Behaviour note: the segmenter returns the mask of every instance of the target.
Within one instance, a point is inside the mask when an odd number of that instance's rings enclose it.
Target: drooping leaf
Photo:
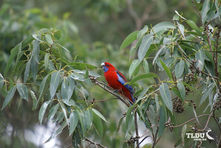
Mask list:
[[[15,86],[11,88],[8,93],[7,96],[6,96],[2,106],[2,110],[7,106],[12,99],[14,95],[16,90],[16,86]]]
[[[184,100],[186,95],[185,87],[184,86],[182,82],[180,80],[177,84],[178,89],[180,93],[182,99]]]
[[[165,71],[170,79],[173,80],[172,72],[170,70],[165,63],[161,60],[160,61],[160,62]]]
[[[68,78],[64,78],[61,86],[61,95],[62,99],[67,99],[68,101],[71,97],[73,93],[75,87],[75,83],[73,79],[70,77],[66,77]]]
[[[158,136],[160,137],[162,135],[165,128],[166,116],[166,110],[165,112],[164,107],[161,106],[160,109],[159,113],[160,112],[159,118],[160,116],[159,125],[159,129]]]
[[[181,34],[182,34],[182,35],[185,40],[184,27],[184,26],[178,22],[177,23],[177,24]]]
[[[143,66],[145,73],[149,73],[149,65],[147,61],[148,60],[143,60]]]
[[[40,100],[42,96],[45,86],[48,76],[47,74],[42,81],[40,85],[39,97],[38,100]]]
[[[30,61],[31,60],[30,66],[31,64],[31,72],[34,80],[36,80],[37,76],[36,78],[38,70],[39,59],[40,47],[40,42],[36,40],[35,40],[31,43],[33,44],[33,48],[32,53]]]
[[[208,97],[212,92],[213,88],[214,90],[215,85],[216,84],[212,83],[207,87],[206,88],[202,93],[203,93],[203,94],[200,101],[200,105],[207,99],[205,98],[209,98]]]
[[[46,70],[49,66],[49,58],[50,54],[48,53],[46,53],[44,59],[44,64]]]
[[[31,97],[33,101],[32,111],[33,109],[34,111],[37,107],[37,101],[38,103],[37,98],[34,92],[35,91],[30,90]]]
[[[50,34],[46,34],[45,37],[46,40],[48,44],[52,45],[53,43],[53,42],[52,38]]]
[[[73,134],[74,131],[77,126],[79,118],[78,120],[78,114],[74,111],[72,112],[71,112],[69,121],[70,123],[69,136],[72,134]]]
[[[99,136],[103,136],[103,125],[102,121],[100,117],[94,113],[93,114],[93,124],[95,128],[95,129]]]
[[[67,124],[69,125],[69,120],[68,120],[66,108],[64,104],[62,103],[64,102],[59,101],[60,105],[62,110]]]
[[[180,60],[179,63],[176,64],[175,69],[175,74],[176,78],[179,78],[183,75],[185,62],[182,60]]]
[[[21,98],[25,99],[27,102],[28,98],[28,90],[27,86],[21,83],[17,83],[16,86],[19,94]]]
[[[203,4],[203,6],[201,12],[202,23],[204,24],[207,18],[207,14],[210,8],[210,0],[205,0]]]
[[[51,100],[53,98],[55,94],[57,89],[60,82],[60,71],[56,71],[51,74],[50,89],[50,94]]]
[[[173,105],[171,96],[169,88],[167,84],[166,83],[162,83],[160,86],[160,93],[163,101],[167,108],[172,112],[173,110]]]
[[[3,87],[4,83],[4,78],[0,72],[0,89]]]
[[[120,47],[120,50],[125,48],[130,45],[133,41],[137,39],[137,37],[138,31],[135,31],[131,33],[125,38]]]
[[[139,66],[140,62],[138,59],[137,59],[133,60],[133,61],[130,66],[129,71],[129,79],[130,79],[138,66]]]
[[[53,119],[59,107],[59,104],[58,104],[54,105],[54,106],[50,108],[49,112],[48,117],[49,120]]]
[[[39,117],[40,125],[42,123],[44,115],[49,104],[50,104],[51,100],[44,102],[41,107],[39,113]]]
[[[165,50],[165,46],[162,46],[157,52],[154,58],[152,63],[155,64],[155,63],[158,58],[160,54],[163,50],[164,48]]]
[[[97,110],[93,108],[92,107],[92,111],[100,118],[104,121],[107,122],[107,121],[103,115]]]
[[[201,50],[199,50],[195,55],[195,56],[197,60],[196,67],[199,68],[200,71],[202,71],[204,67],[205,63],[205,57],[206,59],[205,53]]]
[[[175,25],[170,22],[162,22],[157,24],[152,28],[153,32],[153,33],[157,33],[161,31],[167,31],[169,29],[175,29],[176,28]]]
[[[26,64],[26,66],[24,74],[24,82],[27,82],[29,76],[31,63],[31,60],[29,60]]]
[[[189,26],[199,34],[201,34],[201,32],[199,28],[195,23],[195,22],[192,21],[192,20],[188,20],[186,21]]]
[[[144,58],[149,48],[153,41],[153,36],[150,34],[146,35],[145,35],[142,40],[141,44],[138,50],[138,57],[139,61],[142,61]]]
[[[132,107],[131,105],[126,114],[126,119],[125,128],[128,129],[129,129],[130,126],[128,125],[132,123],[131,122],[133,119],[133,110],[135,106],[133,105]]]

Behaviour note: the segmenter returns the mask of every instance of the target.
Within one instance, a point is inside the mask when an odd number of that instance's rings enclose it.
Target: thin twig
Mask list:
[[[213,112],[213,110],[209,115],[209,116],[203,129],[203,131],[205,131],[209,123],[211,116],[212,118]]]
[[[175,128],[180,127],[186,124],[195,120],[196,120],[195,116],[194,118],[192,118],[178,125],[176,125],[172,126],[172,125],[168,127]],[[198,118],[200,117],[209,116],[211,114],[201,114],[203,115],[199,115]]]
[[[95,77],[91,76],[88,77],[91,79],[92,83],[93,82],[98,86],[108,92],[117,97],[117,99],[121,100],[128,108],[130,105],[126,100],[127,99],[125,99],[120,95],[114,92],[114,90],[113,90],[105,84],[102,82],[98,81]]]
[[[94,142],[87,138],[85,138],[85,141],[89,142],[91,144],[95,145],[96,147],[107,148],[101,144],[97,143]]]
[[[134,115],[134,117],[135,121],[134,119],[135,123],[136,137],[136,148],[139,148],[139,134],[137,120],[137,113],[135,110]]]

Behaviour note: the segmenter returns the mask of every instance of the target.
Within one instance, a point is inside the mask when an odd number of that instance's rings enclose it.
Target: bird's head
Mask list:
[[[101,62],[101,66],[105,73],[106,72],[109,70],[115,70],[115,67],[111,64],[107,62],[103,62],[102,64]]]

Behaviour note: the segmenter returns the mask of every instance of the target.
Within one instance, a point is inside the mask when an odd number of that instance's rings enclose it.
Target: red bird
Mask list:
[[[126,84],[127,81],[124,75],[120,72],[111,64],[107,62],[105,62],[101,64],[102,69],[103,67],[104,72],[104,76],[106,80],[107,81],[109,86],[116,90],[117,90],[123,95],[128,98],[130,103],[133,104],[135,101],[134,96],[133,98],[134,91],[132,87],[130,85]]]

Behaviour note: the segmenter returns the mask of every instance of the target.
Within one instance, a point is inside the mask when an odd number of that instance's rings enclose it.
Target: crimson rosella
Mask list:
[[[124,75],[120,72],[111,64],[107,62],[105,62],[101,64],[102,67],[104,71],[104,76],[106,80],[107,81],[109,86],[118,91],[127,98],[128,98],[130,103],[133,104],[135,101],[134,96],[133,98],[134,91],[132,87],[130,85],[126,84],[127,81]]]

